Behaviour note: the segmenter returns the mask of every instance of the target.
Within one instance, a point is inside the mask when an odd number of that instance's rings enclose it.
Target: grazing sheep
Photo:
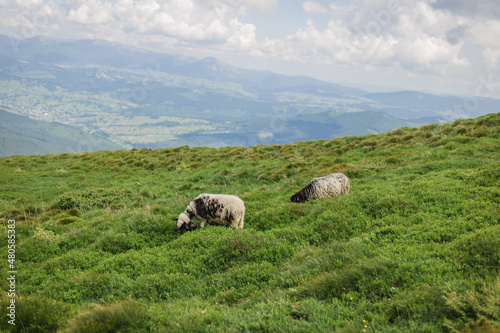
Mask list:
[[[193,200],[189,204],[184,212],[180,214],[177,220],[177,226],[179,231],[189,231],[195,229],[196,225],[191,219],[201,220],[200,227],[204,227],[208,219],[224,226],[243,229],[245,209],[243,201],[236,196],[219,194],[208,194],[204,193],[199,195]]]
[[[333,173],[327,176],[312,179],[306,186],[296,193],[290,198],[291,201],[301,203],[311,200],[326,198],[347,194],[350,188],[350,183],[348,178],[344,174],[340,173]]]

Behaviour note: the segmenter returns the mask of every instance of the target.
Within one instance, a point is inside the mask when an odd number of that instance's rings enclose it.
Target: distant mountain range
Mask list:
[[[303,76],[287,76],[265,71],[248,70],[232,66],[211,57],[203,59],[157,53],[99,40],[62,41],[38,37],[22,40],[16,40],[0,35],[0,105],[13,112],[38,121],[63,123],[77,128],[86,133],[99,136],[125,148],[189,146],[202,146],[251,145],[261,143],[289,143],[301,140],[326,139],[338,136],[383,132],[400,126],[418,126],[425,123],[451,121],[457,118],[475,117],[500,110],[500,100],[482,99],[476,108],[463,108],[465,98],[454,96],[440,96],[411,91],[373,93]],[[1,114],[0,125],[5,115]]]

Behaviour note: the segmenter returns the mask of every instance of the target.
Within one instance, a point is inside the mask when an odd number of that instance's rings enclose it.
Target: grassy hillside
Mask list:
[[[86,133],[76,128],[62,124],[39,121],[30,119],[27,117],[11,113],[0,107],[0,156],[23,155],[40,155],[52,153],[58,153],[90,151],[120,149],[121,147],[101,137]]]
[[[500,225],[499,221],[500,145],[500,113],[438,126],[433,124],[417,128],[403,128],[386,133],[276,146],[142,150],[0,158],[0,212],[4,227],[0,241],[3,273],[7,272],[8,219],[16,220],[16,327],[10,326],[5,318],[0,323],[1,329],[22,332],[48,331],[75,332],[405,332],[497,332],[500,328]],[[179,235],[173,220],[197,194],[204,192],[237,194],[246,202],[245,228],[237,231],[214,225]],[[288,198],[312,178],[341,171],[351,179],[351,191],[345,196],[298,204],[291,203]],[[1,306],[4,310],[12,299],[2,291]],[[9,290],[9,281],[0,279],[0,289]]]

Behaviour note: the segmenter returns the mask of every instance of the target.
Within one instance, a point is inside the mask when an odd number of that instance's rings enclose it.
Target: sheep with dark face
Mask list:
[[[296,193],[290,198],[291,201],[301,203],[311,200],[334,197],[340,195],[344,195],[348,193],[350,188],[350,183],[348,178],[343,173],[333,173],[327,176],[312,179],[306,186]]]
[[[179,231],[190,231],[196,228],[196,224],[191,220],[194,219],[201,221],[200,227],[203,228],[208,220],[213,221],[224,226],[243,229],[245,209],[243,201],[236,196],[219,194],[208,194],[204,193],[199,195],[193,200],[189,204],[184,212],[180,214],[177,220],[177,227]]]

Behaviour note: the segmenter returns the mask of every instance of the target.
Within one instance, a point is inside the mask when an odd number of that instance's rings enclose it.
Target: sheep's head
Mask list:
[[[306,201],[303,193],[299,192],[296,192],[290,199],[290,201],[293,202],[302,203]]]
[[[177,225],[178,231],[189,231],[193,230],[197,227],[195,222],[191,220],[190,219],[185,213],[181,213],[178,218],[177,221]]]

